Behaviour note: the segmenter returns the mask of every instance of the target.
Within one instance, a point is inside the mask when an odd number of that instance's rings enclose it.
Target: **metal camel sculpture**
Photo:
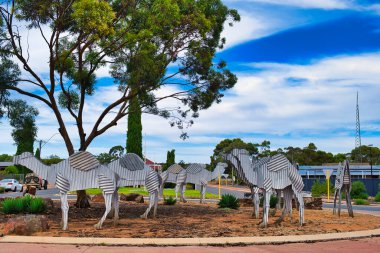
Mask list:
[[[68,228],[68,213],[69,207],[67,197],[67,193],[70,191],[82,190],[92,188],[99,188],[102,190],[105,202],[106,211],[100,220],[95,226],[95,228],[100,229],[109,212],[110,212],[113,205],[115,208],[114,223],[116,224],[118,220],[118,198],[116,181],[117,175],[105,166],[100,164],[95,157],[88,152],[78,152],[57,164],[49,166],[43,164],[41,161],[34,157],[32,153],[26,152],[20,155],[15,156],[13,160],[14,164],[22,165],[28,168],[43,178],[56,185],[60,192],[62,216],[62,229],[65,230]]]
[[[218,178],[218,176],[224,173],[228,165],[225,163],[218,163],[213,171],[206,170],[204,164],[200,164],[194,163],[195,164],[190,164],[186,169],[187,174],[186,183],[190,183],[201,186],[201,192],[200,203],[203,203],[205,199],[206,189],[208,182],[214,179]]]
[[[163,196],[163,194],[164,184],[167,182],[174,183],[176,184],[175,188],[176,200],[178,199],[178,192],[180,192],[180,201],[184,202],[185,203],[187,202],[185,198],[184,199],[184,195],[186,188],[186,183],[187,173],[186,171],[181,165],[177,164],[173,164],[165,171],[161,173],[162,183],[161,181],[160,191],[160,195]]]
[[[268,223],[269,211],[269,203],[272,190],[283,190],[285,202],[283,212],[277,222],[281,222],[287,213],[291,216],[292,208],[292,199],[294,194],[300,204],[299,211],[299,221],[302,226],[304,219],[304,209],[303,198],[301,192],[304,186],[302,179],[297,170],[284,155],[280,154],[270,157],[263,158],[254,163],[250,159],[249,154],[246,150],[240,149],[235,149],[224,157],[233,164],[238,176],[244,181],[248,181],[252,187],[252,185],[262,189],[264,196],[264,209],[263,220],[261,226],[266,227]]]
[[[336,214],[336,206],[337,198],[339,198],[338,215],[340,218],[341,206],[342,194],[342,190],[345,192],[348,212],[350,217],[354,217],[353,210],[351,202],[351,198],[350,194],[351,190],[351,178],[350,173],[349,162],[350,161],[346,160],[343,162],[343,166],[340,162],[337,172],[335,182],[334,203],[333,214]]]
[[[142,159],[138,155],[131,153],[129,153],[114,161],[107,165],[109,169],[116,173],[119,176],[117,182],[117,187],[128,186],[144,185],[149,193],[149,205],[147,209],[141,217],[146,219],[152,207],[154,207],[153,217],[156,217],[157,208],[158,202],[158,198],[159,188],[161,184],[161,178],[158,172],[152,169],[144,163]]]

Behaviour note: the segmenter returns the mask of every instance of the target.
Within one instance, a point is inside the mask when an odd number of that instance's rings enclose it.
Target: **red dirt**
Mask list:
[[[251,217],[252,207],[242,207],[238,210],[232,210],[218,209],[215,204],[197,204],[193,203],[177,204],[173,206],[159,205],[158,210],[158,217],[154,219],[150,218],[145,220],[138,217],[146,210],[147,204],[127,203],[123,202],[120,207],[120,218],[119,225],[115,228],[111,219],[106,219],[102,230],[97,230],[92,226],[97,223],[104,211],[103,203],[93,203],[91,209],[76,209],[70,202],[69,221],[69,231],[60,230],[61,213],[60,208],[55,208],[48,216],[50,228],[47,232],[36,233],[33,235],[48,236],[98,237],[120,237],[139,238],[154,237],[158,238],[167,237],[189,237],[254,236],[272,236],[343,232],[380,228],[380,217],[355,213],[355,218],[350,218],[346,213],[342,213],[341,217],[334,216],[331,211],[305,210],[305,226],[299,227],[298,223],[298,212],[294,210],[292,224],[288,218],[278,226],[273,223],[280,214],[279,210],[274,218],[270,216],[269,227],[265,229],[259,228],[260,220]],[[0,231],[2,231],[6,220],[15,215],[0,215]]]

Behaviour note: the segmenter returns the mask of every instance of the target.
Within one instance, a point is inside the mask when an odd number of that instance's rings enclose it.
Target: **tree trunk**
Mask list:
[[[88,195],[87,195],[85,190],[78,190],[77,193],[77,200],[75,206],[78,208],[89,208],[90,206],[89,199],[90,199]]]

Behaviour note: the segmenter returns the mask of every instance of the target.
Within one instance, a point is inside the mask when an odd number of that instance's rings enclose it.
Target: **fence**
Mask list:
[[[363,182],[367,190],[367,193],[371,196],[375,196],[380,190],[379,186],[380,182],[380,179],[378,178],[374,179],[364,178],[354,178],[353,177],[352,182],[356,181],[360,181]],[[303,179],[304,185],[304,191],[311,191],[312,186],[317,179]],[[334,185],[335,183],[335,177],[331,177],[330,180],[330,184]],[[324,179],[319,179],[320,182],[324,182],[326,180]]]
[[[20,183],[24,183],[25,175],[23,174],[0,174],[0,180],[7,179],[15,179],[19,181]]]

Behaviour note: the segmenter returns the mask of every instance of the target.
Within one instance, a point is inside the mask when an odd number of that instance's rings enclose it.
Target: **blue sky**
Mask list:
[[[290,146],[304,147],[310,142],[314,142],[318,148],[335,153],[349,151],[354,147],[355,123],[355,108],[356,92],[359,92],[362,133],[362,144],[380,145],[380,1],[306,0],[225,0],[229,7],[238,9],[242,17],[242,21],[231,28],[227,26],[224,35],[228,41],[226,47],[218,53],[216,57],[227,61],[228,65],[237,75],[239,79],[237,85],[226,93],[222,103],[200,113],[200,117],[188,131],[190,138],[185,141],[179,139],[180,132],[163,119],[147,115],[143,116],[144,149],[148,157],[159,162],[165,161],[167,149],[176,149],[176,160],[190,162],[208,162],[213,149],[218,142],[225,138],[241,138],[246,141],[259,142],[266,139],[271,141],[272,149]],[[115,91],[106,71],[100,71],[98,80],[100,96],[89,101],[87,114],[95,117],[104,104],[113,98]],[[124,145],[127,122],[123,120],[118,126],[96,140],[89,150],[95,154],[106,151],[111,147],[117,145]],[[36,103],[40,111],[38,120],[39,138],[47,139],[57,131],[49,110]],[[11,129],[4,121],[0,126],[0,153],[14,153],[15,149],[10,135]],[[43,155],[57,154],[63,157],[68,156],[59,136],[55,136],[45,147]],[[35,56],[35,67],[43,74],[45,65],[40,61],[42,51],[35,50],[30,57]],[[70,131],[75,131],[75,126],[71,125]],[[176,103],[167,102],[171,107]]]

